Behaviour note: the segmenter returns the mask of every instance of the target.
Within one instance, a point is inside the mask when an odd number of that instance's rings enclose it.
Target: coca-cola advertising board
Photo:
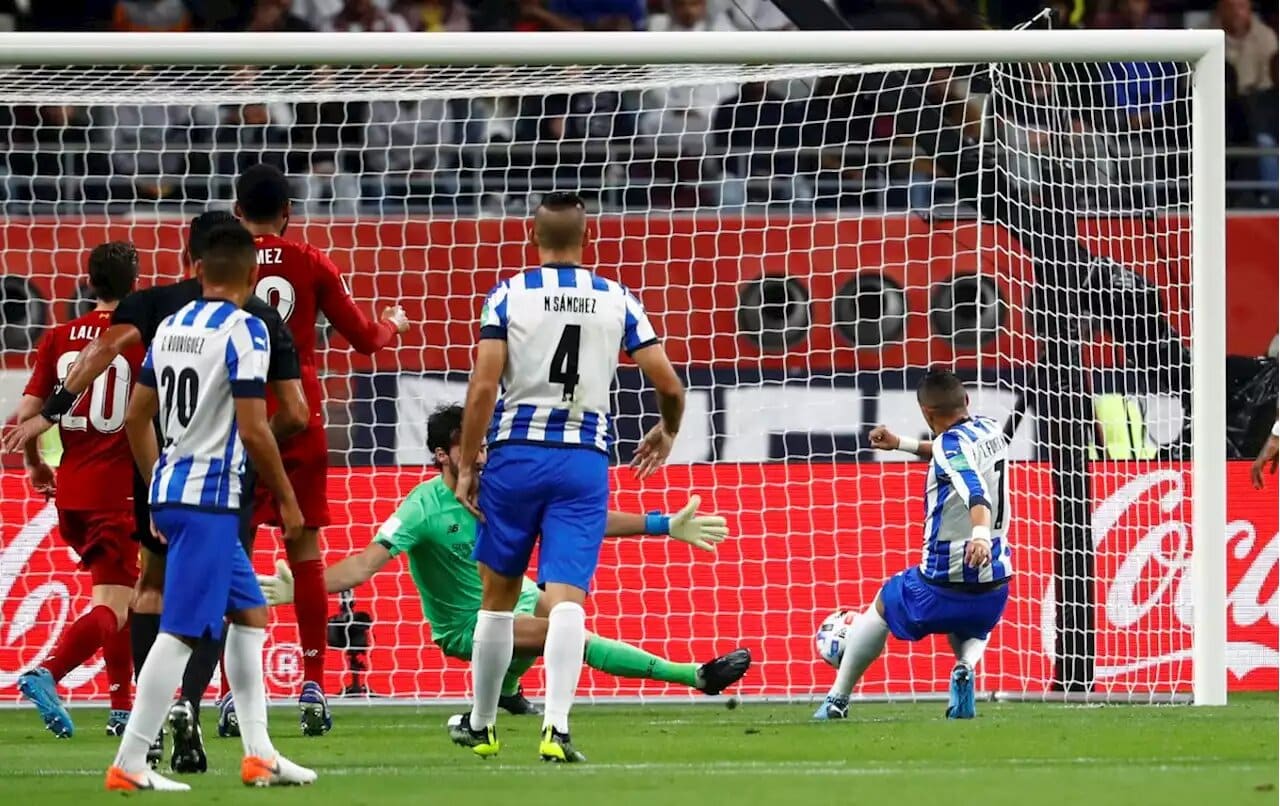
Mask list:
[[[833,673],[813,652],[813,633],[822,617],[841,607],[864,607],[885,577],[918,560],[921,466],[908,463],[722,464],[669,467],[657,482],[637,483],[626,469],[615,471],[615,507],[637,511],[681,506],[691,492],[703,496],[703,508],[727,515],[735,536],[711,556],[657,537],[608,541],[589,606],[592,630],[678,659],[702,659],[740,644],[751,649],[757,661],[739,691],[748,695],[799,696],[826,689]],[[1097,636],[1096,688],[1140,694],[1190,689],[1190,465],[1135,463],[1094,463]],[[64,630],[88,606],[88,578],[76,569],[76,557],[59,542],[53,504],[30,494],[21,473],[5,472],[0,484],[0,700],[16,699],[15,677],[43,660]],[[1049,470],[1041,463],[1023,462],[1012,467],[1014,580],[1005,619],[993,634],[982,668],[983,689],[1032,693],[1047,691],[1053,665],[1053,538]],[[1275,490],[1256,492],[1249,486],[1247,462],[1228,466],[1228,523],[1224,533],[1207,537],[1226,541],[1229,626],[1226,654],[1232,691],[1277,688],[1280,551]],[[431,643],[407,568],[393,564],[356,592],[356,609],[372,615],[366,684],[380,696],[462,699],[468,692],[466,663],[444,658]],[[325,531],[331,562],[368,544],[376,527],[428,470],[401,468],[333,470],[329,487],[341,524]],[[939,691],[951,664],[944,640],[932,639],[913,645],[891,640],[883,662],[873,667],[860,689],[867,694]],[[275,615],[266,660],[270,690],[279,697],[295,693],[302,673],[291,607]],[[622,681],[589,672],[583,690],[598,695],[671,694],[679,691],[650,681]],[[64,690],[73,702],[106,698],[100,659],[65,678]],[[335,691],[346,682],[343,653],[331,651],[326,689]],[[264,533],[255,564],[265,572],[280,554],[273,537]],[[541,688],[536,669],[525,683],[533,692]]]

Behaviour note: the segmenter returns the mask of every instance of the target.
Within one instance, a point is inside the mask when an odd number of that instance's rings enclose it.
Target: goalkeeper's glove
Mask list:
[[[700,496],[694,495],[682,509],[674,515],[650,514],[646,517],[646,532],[650,534],[666,534],[676,540],[706,551],[715,551],[715,547],[729,535],[726,518],[714,515],[702,516],[696,514],[701,501]]]
[[[287,562],[282,559],[276,561],[276,573],[272,575],[258,575],[257,579],[267,601],[270,606],[275,606],[291,603],[294,599],[294,579]]]

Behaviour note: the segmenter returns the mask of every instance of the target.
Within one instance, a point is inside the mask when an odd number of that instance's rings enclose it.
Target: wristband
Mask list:
[[[992,541],[990,528],[986,526],[973,526],[971,533],[971,540],[980,540],[990,544]]]
[[[1271,435],[1275,437],[1280,437],[1280,420],[1277,420],[1273,427],[1271,431]]]
[[[72,409],[79,395],[70,392],[65,387],[61,387],[47,399],[40,413],[49,422],[56,423]]]
[[[670,522],[671,518],[667,515],[655,510],[646,514],[645,523],[645,533],[651,535],[666,535],[670,534]]]
[[[897,450],[915,454],[917,453],[920,446],[920,442],[912,437],[902,436],[899,439],[899,445]]]

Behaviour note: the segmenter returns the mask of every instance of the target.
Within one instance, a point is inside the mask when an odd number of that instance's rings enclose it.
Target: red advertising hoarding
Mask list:
[[[970,221],[928,221],[918,216],[808,217],[636,215],[598,217],[586,259],[634,289],[651,313],[676,365],[858,369],[974,362],[973,351],[954,351],[950,342],[932,331],[931,295],[943,282],[978,271],[996,281],[1009,313],[998,338],[983,347],[982,362],[989,367],[1021,362],[1033,350],[1022,321],[1027,283],[1035,275],[1027,255],[1004,228]],[[380,351],[374,360],[384,370],[466,370],[469,366],[475,319],[483,296],[501,276],[537,260],[528,242],[527,222],[516,218],[492,219],[415,218],[374,221],[312,219],[291,226],[288,235],[324,249],[345,270],[356,298],[403,302],[411,321],[425,323],[407,334],[397,349]],[[10,222],[0,229],[0,275],[28,278],[44,300],[75,300],[89,249],[106,239],[133,239],[142,253],[144,283],[180,277],[185,221],[34,220]],[[1080,238],[1092,253],[1117,260],[1157,289],[1175,330],[1186,336],[1190,309],[1190,227],[1186,217],[1080,219]],[[1243,355],[1262,355],[1277,329],[1277,216],[1234,214],[1227,217],[1227,351]],[[812,322],[806,338],[781,354],[763,354],[747,339],[738,337],[739,286],[766,275],[798,278],[810,295]],[[905,289],[906,323],[902,341],[870,349],[858,349],[836,333],[834,299],[841,288],[861,272],[883,276]],[[326,356],[330,372],[343,373],[349,356],[341,351]],[[22,353],[1,357],[9,370],[25,366]],[[51,308],[52,322],[68,321],[64,304]],[[356,358],[356,368],[368,369],[368,360]]]
[[[812,634],[821,618],[840,607],[865,607],[884,578],[917,560],[918,466],[906,464],[779,464],[674,466],[642,489],[625,469],[615,473],[615,506],[633,511],[679,507],[690,492],[703,495],[703,507],[727,515],[735,535],[713,557],[660,538],[609,541],[589,606],[591,630],[679,659],[704,659],[738,645],[750,647],[757,661],[739,692],[750,695],[798,696],[825,690],[834,672],[815,657]],[[1098,689],[1138,694],[1189,689],[1191,624],[1189,580],[1191,487],[1188,465],[1100,462],[1094,465]],[[29,495],[21,473],[0,473],[0,699],[13,698],[16,675],[40,663],[63,631],[88,605],[88,578],[76,570],[76,557],[58,541],[52,504]],[[1247,463],[1231,463],[1228,474],[1228,527],[1218,538],[1227,541],[1229,608],[1227,660],[1231,690],[1277,688],[1280,552],[1275,493],[1251,490]],[[1011,478],[1016,516],[1012,533],[1016,574],[1006,618],[994,634],[982,666],[982,689],[1032,693],[1046,691],[1053,664],[1052,536],[1048,469],[1037,463],[1019,463]],[[373,616],[367,684],[381,696],[463,698],[468,690],[466,663],[444,659],[431,643],[406,567],[393,565],[356,592],[356,608]],[[330,562],[367,544],[376,527],[422,476],[419,468],[334,470],[329,487],[344,526],[325,530]],[[883,663],[873,666],[860,690],[867,694],[939,691],[951,664],[944,640],[932,639],[913,645],[891,640]],[[270,689],[276,695],[294,694],[302,673],[290,607],[275,615],[266,660]],[[682,693],[659,683],[617,680],[588,672],[582,690],[597,695]],[[106,692],[99,659],[63,681],[71,700],[103,699]],[[266,534],[255,564],[267,571],[280,553]],[[337,691],[345,658],[333,650],[326,689]],[[536,668],[527,681],[530,691],[541,688]]]

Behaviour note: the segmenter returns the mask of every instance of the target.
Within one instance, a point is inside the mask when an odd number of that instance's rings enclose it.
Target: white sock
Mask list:
[[[512,612],[479,610],[474,633],[471,664],[474,690],[473,707],[470,719],[472,729],[479,730],[495,724],[503,679],[511,662],[514,644],[514,618]]]
[[[846,646],[837,675],[829,696],[848,697],[856,684],[868,667],[882,652],[889,631],[886,623],[873,606],[868,611],[858,616],[850,626],[846,634]]]
[[[563,733],[568,733],[568,718],[576,693],[583,665],[586,635],[585,624],[585,612],[582,606],[575,602],[561,602],[550,610],[544,653],[544,663],[546,680],[544,730],[548,725]]]
[[[234,700],[245,755],[272,760],[277,755],[269,737],[267,727],[267,711],[263,665],[263,653],[266,637],[264,629],[231,624],[227,628],[227,638],[225,646],[225,660],[227,676]]]
[[[956,658],[971,668],[975,668],[981,659],[989,640],[973,638],[961,640],[955,634],[949,634],[948,638]]]
[[[176,637],[167,633],[159,633],[138,676],[134,705],[113,765],[129,773],[138,773],[148,769],[146,758],[147,751],[159,732],[172,702],[175,689],[179,686],[192,649]]]

